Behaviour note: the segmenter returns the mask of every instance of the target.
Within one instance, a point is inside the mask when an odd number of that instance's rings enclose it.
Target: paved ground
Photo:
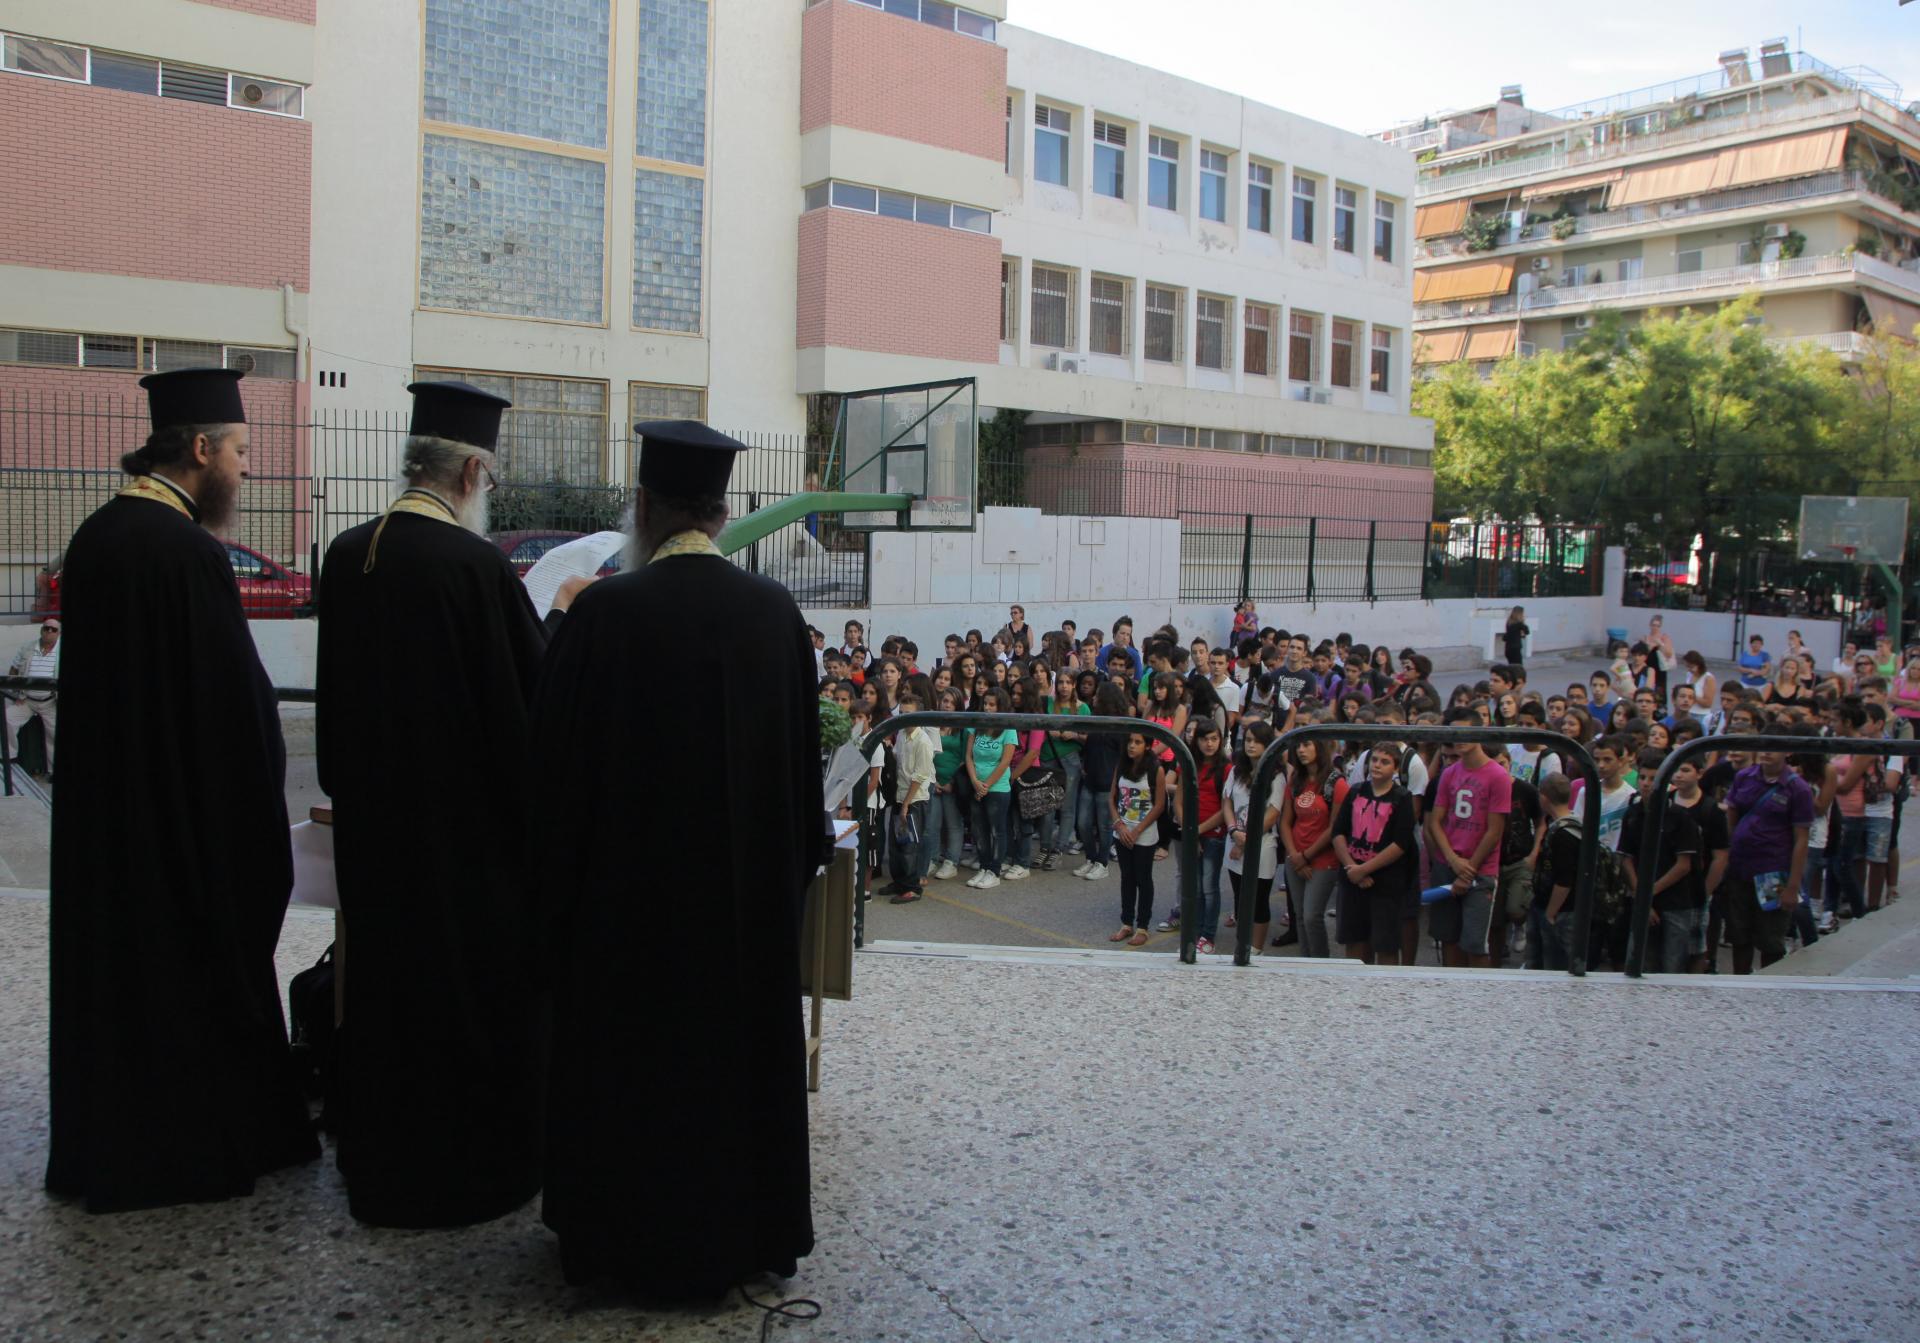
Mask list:
[[[1920,990],[1769,979],[1628,983],[1617,978],[1179,965],[1167,956],[1013,954],[1002,961],[867,952],[857,960],[855,1000],[829,1006],[824,1087],[811,1103],[816,1249],[795,1280],[761,1289],[819,1300],[821,1319],[775,1330],[794,1340],[1448,1339],[1879,1340],[1920,1338]],[[98,1218],[46,1199],[38,1188],[45,1155],[45,899],[0,893],[0,1337],[19,1339],[751,1340],[760,1314],[740,1304],[669,1312],[562,1284],[553,1241],[530,1207],[480,1227],[440,1233],[374,1231],[351,1222],[330,1160],[272,1177],[249,1200]],[[304,910],[290,917],[279,956],[282,979],[317,956],[331,925]]]

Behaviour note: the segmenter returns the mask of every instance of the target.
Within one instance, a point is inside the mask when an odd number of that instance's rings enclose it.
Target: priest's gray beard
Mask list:
[[[237,502],[240,482],[238,478],[225,476],[215,471],[204,472],[195,502],[199,509],[201,525],[210,532],[223,538],[229,536],[237,519]]]
[[[454,504],[456,522],[463,528],[482,538],[488,535],[489,508],[489,492],[476,488]]]
[[[625,535],[626,540],[621,552],[619,568],[620,572],[633,572],[644,566],[650,558],[653,547],[644,542],[639,533],[634,508],[630,506],[622,514],[620,529]]]

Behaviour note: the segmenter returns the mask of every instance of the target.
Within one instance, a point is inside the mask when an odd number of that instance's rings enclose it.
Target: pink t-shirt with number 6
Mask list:
[[[1496,815],[1506,815],[1511,811],[1512,783],[1511,774],[1491,759],[1475,770],[1457,762],[1447,767],[1441,776],[1435,799],[1441,813],[1441,829],[1455,853],[1470,860]],[[1498,877],[1500,865],[1500,844],[1492,845],[1478,869],[1481,875]]]

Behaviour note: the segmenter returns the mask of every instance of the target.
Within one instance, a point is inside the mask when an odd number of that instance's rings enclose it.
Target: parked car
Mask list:
[[[229,560],[239,588],[244,612],[251,619],[297,618],[313,614],[313,600],[311,579],[244,545],[226,541]],[[42,570],[37,580],[34,619],[61,614],[61,570]]]
[[[581,537],[585,533],[562,530],[510,530],[490,534],[492,538],[513,565],[516,574],[523,578],[532,566],[547,553],[561,544]],[[598,574],[603,577],[619,571],[620,557],[616,555],[601,566]]]

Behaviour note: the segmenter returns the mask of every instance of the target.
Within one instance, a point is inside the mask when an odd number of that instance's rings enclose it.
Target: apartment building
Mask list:
[[[1858,66],[1842,71],[1778,42],[1725,52],[1712,73],[1552,111],[1528,110],[1513,87],[1497,103],[1396,128],[1380,138],[1419,155],[1413,240],[1416,360],[1423,369],[1463,360],[1485,367],[1501,356],[1575,344],[1601,312],[1618,312],[1630,323],[1651,312],[1708,309],[1753,292],[1776,339],[1817,343],[1850,358],[1860,350],[1865,328],[1911,334],[1920,315],[1920,121],[1890,79]]]
[[[733,430],[797,433],[816,395],[971,375],[984,405],[1031,411],[1032,451],[1101,460],[1225,462],[1276,487],[1378,481],[1424,520],[1431,425],[1410,415],[1413,163],[1390,145],[1006,25],[1004,0],[739,0],[327,0],[142,0],[20,0],[7,8],[0,90],[40,132],[6,141],[12,180],[47,180],[52,192],[9,195],[0,317],[0,387],[128,387],[141,369],[217,355],[283,384],[290,421],[404,409],[406,383],[421,374],[466,376],[513,398],[502,451],[519,474],[578,481],[625,480],[624,426],[635,417],[696,417]],[[129,93],[139,63],[153,87]]]

